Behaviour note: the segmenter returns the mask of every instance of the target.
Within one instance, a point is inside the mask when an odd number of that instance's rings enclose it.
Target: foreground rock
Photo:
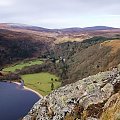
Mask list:
[[[23,119],[24,120],[76,120],[74,119],[83,120],[100,120],[98,119],[105,120],[109,120],[107,119],[103,119],[104,117],[107,113],[106,110],[108,110],[108,114],[110,111],[106,108],[109,108],[109,103],[110,105],[112,100],[113,105],[115,102],[116,106],[118,104],[120,105],[120,99],[119,95],[120,85],[120,72],[119,68],[115,68],[111,71],[103,72],[96,74],[98,75],[90,76],[88,77],[78,81],[78,82],[71,84],[65,86],[53,91],[53,92],[36,103],[30,111]],[[115,100],[109,97],[117,93],[116,98]],[[116,113],[119,118],[120,115],[120,109],[119,107]],[[116,119],[118,118],[114,119],[112,120],[118,120]],[[102,113],[106,112],[105,114]]]
[[[111,96],[111,97],[107,102],[104,107],[104,109],[100,120],[120,120],[120,93],[116,93],[116,94]]]

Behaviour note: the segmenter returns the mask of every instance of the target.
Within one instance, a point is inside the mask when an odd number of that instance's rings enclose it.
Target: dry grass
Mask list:
[[[120,120],[120,94],[118,93],[116,94],[110,98],[111,99],[107,102],[106,106],[107,106],[102,114],[101,118],[99,119],[102,120]]]
[[[120,50],[120,40],[110,40],[112,41],[107,41],[102,43],[101,45],[106,46],[108,46],[112,48],[111,51],[112,54],[117,52],[118,50],[119,48]]]

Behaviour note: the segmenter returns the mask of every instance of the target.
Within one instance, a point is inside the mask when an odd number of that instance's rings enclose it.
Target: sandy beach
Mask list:
[[[22,87],[26,90],[28,90],[34,92],[36,94],[41,98],[43,98],[43,96],[41,94],[34,90],[25,86]],[[20,86],[21,84],[22,83],[16,82],[12,82]]]
[[[21,85],[21,83],[17,82],[11,82],[16,84],[18,85]]]
[[[28,90],[33,92],[39,96],[41,98],[43,98],[43,96],[36,91],[32,89],[25,86],[23,86],[25,90]]]

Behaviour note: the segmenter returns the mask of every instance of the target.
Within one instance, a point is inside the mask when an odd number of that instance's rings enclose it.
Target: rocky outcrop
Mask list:
[[[84,120],[99,120],[101,117],[101,120],[103,119],[105,115],[103,113],[111,104],[116,103],[117,106],[117,97],[114,101],[114,99],[111,99],[115,97],[110,98],[112,95],[120,91],[120,72],[119,68],[114,68],[112,71],[102,72],[92,76],[90,76],[79,81],[75,83],[67,85],[56,90],[55,90],[50,94],[37,102],[30,111],[23,119],[24,120],[77,120],[75,119]],[[115,113],[119,116],[118,114],[119,112]],[[109,120],[108,119],[104,119],[105,120]]]

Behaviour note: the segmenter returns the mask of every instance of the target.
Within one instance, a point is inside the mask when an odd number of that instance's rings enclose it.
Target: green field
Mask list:
[[[20,70],[24,67],[34,65],[42,64],[44,62],[38,59],[37,60],[33,60],[24,62],[18,63],[14,65],[12,65],[3,69],[3,71],[11,72],[15,72],[15,70],[19,69]]]
[[[54,89],[58,88],[59,86],[60,88],[61,82],[58,82],[58,80],[59,78],[54,75],[53,75],[49,73],[34,73],[36,74],[31,74],[23,75],[21,76],[24,81],[26,87],[28,87],[38,92],[42,95],[44,96],[48,94],[52,91],[51,89],[51,85],[53,81],[54,86]],[[52,77],[53,80],[51,80]],[[55,81],[56,78],[57,81]]]

